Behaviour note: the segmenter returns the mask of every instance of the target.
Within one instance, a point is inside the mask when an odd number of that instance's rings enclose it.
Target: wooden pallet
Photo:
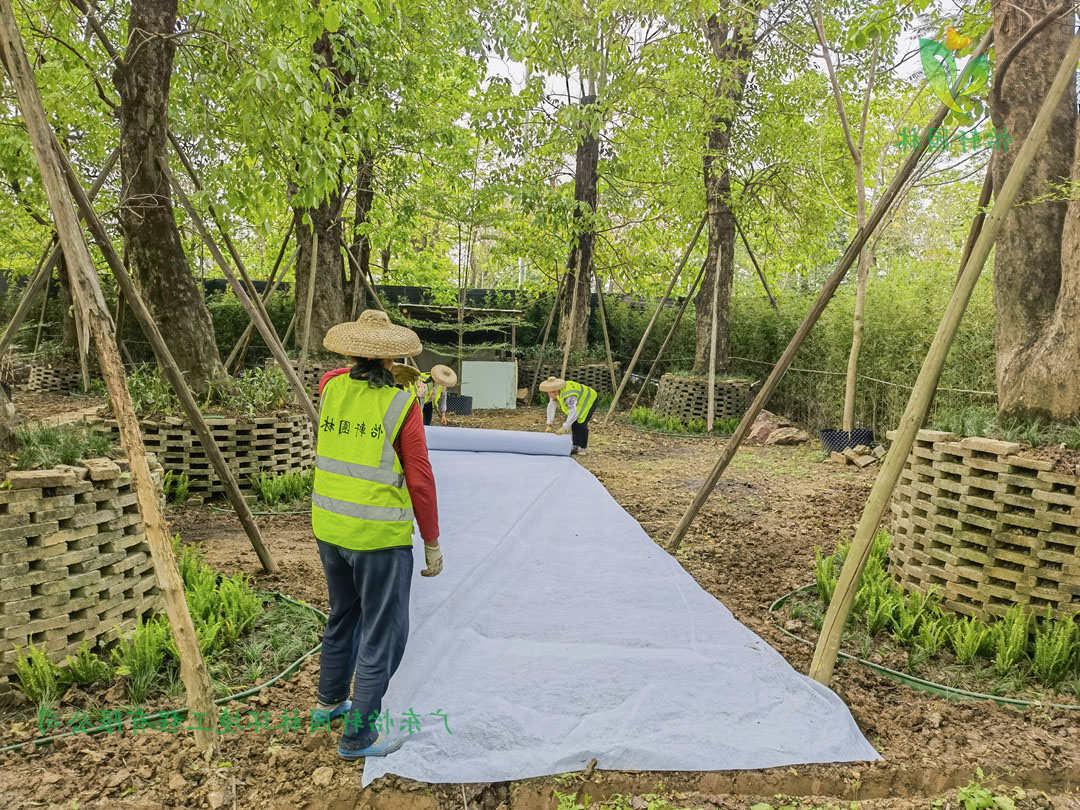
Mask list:
[[[983,618],[1003,615],[1012,605],[1021,605],[1038,614],[1077,615],[1080,611],[1080,477],[1054,473],[1051,462],[1024,456],[1022,445],[980,438],[967,438],[923,429],[909,455],[891,505],[893,538],[890,554],[891,567],[904,588],[925,592],[932,588],[941,594],[944,604],[958,612]]]
[[[80,389],[82,384],[81,374],[79,370],[69,368],[31,365],[27,374],[26,389],[31,391],[65,393]]]
[[[42,648],[55,662],[76,651],[83,642],[108,641],[132,629],[137,620],[158,605],[155,576],[126,462],[92,458],[77,466],[49,470],[9,472],[0,493],[0,692],[9,687],[17,654],[30,643]]]

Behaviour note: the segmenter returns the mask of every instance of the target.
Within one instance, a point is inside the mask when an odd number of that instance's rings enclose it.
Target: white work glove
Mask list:
[[[559,426],[556,431],[555,431],[557,435],[563,435],[567,433],[567,429],[563,426]]]
[[[426,568],[421,571],[421,575],[425,577],[432,577],[436,576],[442,571],[443,565],[443,557],[438,543],[431,545],[425,543],[424,547],[425,555]]]
[[[545,428],[546,432],[550,432],[549,433],[554,431],[554,426],[550,423],[548,423]]]

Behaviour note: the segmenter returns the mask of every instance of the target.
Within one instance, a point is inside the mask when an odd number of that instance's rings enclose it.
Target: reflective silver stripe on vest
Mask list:
[[[392,459],[389,469],[385,466],[375,467],[342,461],[319,455],[316,460],[317,469],[327,472],[362,480],[389,485],[398,488],[404,485],[404,476],[394,472]]]
[[[414,513],[412,509],[363,505],[315,494],[311,497],[313,505],[326,511],[343,516],[366,520],[389,522],[411,522],[414,518]]]
[[[393,446],[394,436],[393,432],[406,407],[410,402],[412,398],[408,392],[398,391],[395,395],[383,419],[384,431],[384,443],[380,467],[385,470],[393,470],[393,466],[396,459],[396,452]]]

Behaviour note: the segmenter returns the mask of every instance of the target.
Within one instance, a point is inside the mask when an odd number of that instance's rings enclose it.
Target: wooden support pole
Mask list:
[[[552,305],[544,329],[531,384],[529,390],[529,402],[531,403],[535,398],[544,356],[549,339],[555,316],[561,297],[563,276],[560,272],[557,277],[557,285]]]
[[[597,292],[601,324],[607,362],[613,394],[617,387],[617,376],[615,370],[610,342],[606,306],[604,297],[603,286],[598,276],[596,276]]]
[[[44,322],[46,316],[47,306],[52,284],[52,267],[46,279],[39,318],[32,350],[32,354],[36,354],[39,348],[41,340]]]
[[[704,277],[705,267],[703,263],[694,281],[684,297],[673,322],[651,365],[642,385],[639,389],[630,407],[631,412],[637,406],[640,399],[670,343],[676,333],[688,306]]]
[[[717,256],[717,260],[713,275],[714,279],[712,292],[709,367],[708,372],[707,410],[706,429],[709,434],[713,432],[715,420],[715,391],[718,345],[718,310],[720,279],[720,271],[722,263],[722,247]]]
[[[677,551],[691,524],[749,432],[751,426],[789,368],[801,346],[872,234],[893,204],[929,146],[930,137],[943,123],[950,109],[942,104],[922,133],[917,147],[909,154],[888,187],[877,201],[864,226],[859,228],[791,340],[748,408],[730,439],[725,443],[720,456],[702,486],[695,495],[669,540],[667,548],[672,555]],[[993,39],[993,34],[990,30],[975,48],[957,81],[957,87],[967,79],[969,68],[980,55],[986,52]]]
[[[297,315],[294,308],[294,312],[290,320],[285,333],[282,339],[283,345],[287,343],[294,329],[297,319]]]
[[[371,280],[367,275],[362,272],[355,257],[352,254],[350,250],[346,249],[346,254],[354,270],[354,274],[360,277],[367,290],[380,310],[387,311]]]
[[[181,186],[172,175],[166,161],[162,158],[161,167],[170,179],[173,189],[182,205],[188,213],[215,261],[221,269],[236,296],[256,326],[289,383],[293,388],[298,404],[302,407],[310,418],[313,430],[318,426],[318,414],[313,405],[308,393],[284,351],[282,344],[272,326],[263,317],[261,312],[252,301],[225,259],[207,228],[205,223]]]
[[[309,351],[311,332],[311,321],[313,309],[313,303],[316,280],[319,238],[317,232],[313,227],[312,231],[311,252],[309,267],[309,275],[305,301],[304,320],[304,331],[303,340],[299,354],[298,375],[303,379],[307,364]]]
[[[118,299],[125,298],[150,343],[160,367],[176,394],[188,420],[194,428],[205,452],[224,487],[227,495],[265,571],[272,573],[277,570],[277,565],[265,544],[246,499],[241,491],[235,475],[225,459],[203,416],[182,372],[122,260],[115,249],[66,156],[54,139],[54,148],[71,194],[113,273],[119,287]]]
[[[207,202],[207,207],[227,249],[234,262],[242,280],[249,290],[250,297],[268,325],[273,329],[273,325],[253,282],[223,220],[212,203]],[[197,191],[201,192],[203,187],[193,165],[189,160],[175,135],[170,131],[168,136],[175,152]]]
[[[992,155],[987,164],[984,180],[980,193],[977,211],[963,249],[962,256],[959,264],[960,270],[954,284],[958,283],[964,267],[972,251],[983,226],[986,216],[986,209],[990,202],[993,192],[993,178],[994,160]]]
[[[267,278],[266,286],[262,298],[265,306],[279,286],[284,276],[284,272],[279,273],[283,265],[283,258],[293,232],[293,224],[290,223],[270,273]],[[232,369],[235,364],[239,367],[250,343],[250,339],[256,326],[250,320],[225,361],[226,370]]]
[[[51,245],[46,247],[47,258],[39,266],[27,284],[19,304],[0,340],[0,357],[6,352],[29,312],[32,300],[49,278],[61,255],[61,250],[54,234],[51,239]],[[88,192],[89,199],[94,200],[112,171],[119,156],[119,149],[113,149]]]
[[[845,623],[848,617],[873,540],[919,431],[929,411],[947,355],[984,264],[1019,192],[1037,152],[1042,146],[1059,102],[1072,83],[1080,56],[1080,36],[1075,36],[1034,121],[997,195],[992,209],[980,228],[977,215],[971,228],[980,230],[964,266],[917,378],[892,444],[881,465],[858,525],[824,620],[809,673],[810,677],[826,685],[831,681]]]
[[[778,309],[778,304],[769,287],[765,276],[750,246],[743,230],[737,218],[733,218],[740,238],[749,256],[758,276],[764,291],[766,294],[771,305],[774,310]]]
[[[127,388],[111,319],[102,293],[101,286],[53,148],[53,137],[18,30],[10,0],[0,0],[0,46],[28,131],[71,280],[72,295],[93,338],[123,446],[127,453],[133,482],[158,583],[180,660],[180,671],[187,693],[187,703],[196,719],[195,737],[198,747],[208,754],[214,750],[217,719],[210,680],[184,594],[183,584],[176,565],[170,535],[151,475],[139,426]]]
[[[616,390],[604,420],[605,425],[611,420],[623,393],[631,377],[661,310],[665,302],[669,299],[698,240],[708,216],[704,215],[700,221],[689,244],[676,267],[664,296],[660,300],[645,329],[641,338]]]

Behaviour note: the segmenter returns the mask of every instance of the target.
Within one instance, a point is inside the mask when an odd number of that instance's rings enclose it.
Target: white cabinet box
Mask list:
[[[514,409],[516,405],[517,375],[517,362],[481,361],[463,361],[462,365],[461,394],[472,397],[472,408],[477,409]]]

